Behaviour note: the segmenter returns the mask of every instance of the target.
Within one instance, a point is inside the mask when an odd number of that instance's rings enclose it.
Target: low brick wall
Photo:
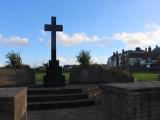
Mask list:
[[[18,88],[14,87],[16,88],[0,88],[0,120],[27,120],[27,88],[23,87],[16,87]]]
[[[23,69],[0,69],[0,87],[2,87],[7,86],[5,87],[12,86],[27,86],[35,84],[35,74],[34,70],[28,69],[27,70]]]
[[[106,74],[106,72],[101,70],[102,69],[93,68],[89,69],[91,68],[86,69],[88,68],[85,69],[73,69],[70,73],[70,83],[86,84],[97,83],[119,83],[134,82],[134,78],[130,77],[117,76],[113,75],[114,76]]]
[[[107,117],[107,120],[159,120],[160,118],[160,82],[156,81],[158,82],[150,82],[130,83],[112,84],[104,85],[102,86],[103,90],[103,91],[105,94],[105,105]]]

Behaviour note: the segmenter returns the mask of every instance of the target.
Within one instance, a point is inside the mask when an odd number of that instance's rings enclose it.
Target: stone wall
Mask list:
[[[14,87],[16,88],[0,88],[0,120],[27,120],[27,88],[23,87],[16,87],[18,88]]]
[[[10,69],[0,69],[0,87],[9,86],[27,86],[31,85],[35,83],[35,74],[34,70],[28,69],[14,69],[8,68]]]
[[[107,72],[97,68],[86,68],[84,69],[73,69],[70,73],[70,83],[82,83],[82,84],[84,83],[88,84],[93,83],[121,83],[130,82],[134,82],[134,78],[132,77],[128,77],[120,76],[110,75],[106,73]]]
[[[160,82],[156,81],[158,82],[149,82],[131,83],[111,84],[105,85],[102,87],[105,94],[105,105],[107,117],[107,120],[159,120],[160,118]]]

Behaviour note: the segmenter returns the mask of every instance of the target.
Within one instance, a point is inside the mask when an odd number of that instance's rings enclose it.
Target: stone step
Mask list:
[[[53,94],[64,94],[77,93],[81,93],[82,91],[82,89],[76,89],[62,88],[54,88],[48,87],[50,88],[28,88],[28,95],[38,95]]]
[[[56,94],[42,95],[28,95],[28,102],[37,102],[52,101],[57,101],[72,100],[84,99],[88,98],[88,94],[84,93],[73,93],[71,94]]]
[[[77,100],[61,101],[56,101],[40,102],[29,102],[28,105],[28,110],[47,110],[52,109],[65,108],[69,108],[82,107],[86,106],[95,105],[95,101],[92,99],[83,99],[81,100]]]

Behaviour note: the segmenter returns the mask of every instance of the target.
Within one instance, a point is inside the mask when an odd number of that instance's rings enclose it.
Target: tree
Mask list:
[[[91,64],[91,58],[90,51],[85,50],[81,50],[79,54],[77,55],[79,56],[76,56],[78,64],[79,63],[81,64],[79,65],[86,66],[87,66]]]
[[[13,51],[7,53],[6,58],[9,60],[7,61],[8,65],[6,66],[14,68],[18,68],[22,67],[22,60],[19,52],[17,53],[16,53]]]

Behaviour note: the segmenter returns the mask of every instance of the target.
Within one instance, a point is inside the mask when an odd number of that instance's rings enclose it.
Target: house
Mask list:
[[[129,50],[125,51],[123,48],[122,53],[115,52],[114,51],[112,56],[108,58],[108,62],[107,63],[109,67],[113,67],[125,69],[132,70],[132,69],[135,70],[160,70],[160,47],[156,46],[152,51],[151,47],[145,48],[145,50],[143,50],[139,47],[135,47],[137,48],[134,50]]]
[[[67,65],[69,64],[63,66],[63,70],[70,70],[79,65]]]

